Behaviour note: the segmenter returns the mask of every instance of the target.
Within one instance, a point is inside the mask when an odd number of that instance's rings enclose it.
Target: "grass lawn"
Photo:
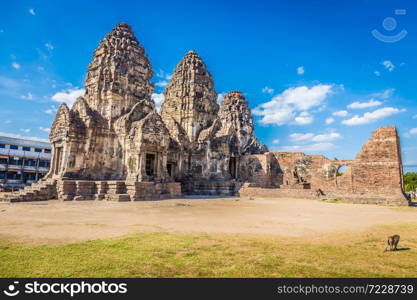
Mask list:
[[[407,277],[417,277],[417,225],[403,224],[392,227],[379,227],[367,233],[359,234],[340,234],[331,239],[312,240],[308,242],[298,239],[232,235],[194,235],[163,233],[138,233],[114,239],[96,240],[82,243],[57,246],[42,246],[32,247],[18,245],[6,240],[0,241],[0,277],[7,277]],[[401,233],[400,247],[405,250],[382,253],[386,232]]]

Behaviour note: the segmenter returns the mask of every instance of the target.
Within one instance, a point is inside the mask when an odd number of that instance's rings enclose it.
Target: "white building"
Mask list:
[[[21,188],[35,182],[44,176],[49,171],[51,156],[51,147],[49,143],[45,142],[2,136],[0,136],[0,191],[6,191]]]

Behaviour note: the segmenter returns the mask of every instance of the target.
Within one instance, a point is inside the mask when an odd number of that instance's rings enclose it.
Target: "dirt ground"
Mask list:
[[[0,203],[0,237],[36,245],[49,245],[70,243],[109,237],[115,237],[137,231],[156,231],[182,233],[247,234],[305,238],[309,239],[328,234],[364,232],[377,225],[391,225],[403,223],[417,223],[417,208],[394,208],[372,205],[330,203],[314,200],[290,199],[291,198],[273,199],[207,198],[193,198],[156,201],[128,202],[121,203],[92,201],[68,202],[53,201],[25,203]]]

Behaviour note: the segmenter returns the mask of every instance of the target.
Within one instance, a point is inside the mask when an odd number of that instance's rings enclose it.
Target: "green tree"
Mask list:
[[[407,172],[404,176],[404,189],[406,192],[415,191],[416,191],[417,187],[417,173],[415,172]]]

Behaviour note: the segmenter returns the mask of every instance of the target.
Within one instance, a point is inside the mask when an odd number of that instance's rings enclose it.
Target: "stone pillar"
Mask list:
[[[162,171],[161,175],[162,179],[166,180],[169,176],[169,175],[167,171],[168,154],[167,151],[163,151],[165,152],[161,152],[162,166]]]
[[[146,167],[146,152],[141,152],[139,155],[139,165],[137,181],[141,182],[145,180],[147,175],[146,174],[145,165]]]

